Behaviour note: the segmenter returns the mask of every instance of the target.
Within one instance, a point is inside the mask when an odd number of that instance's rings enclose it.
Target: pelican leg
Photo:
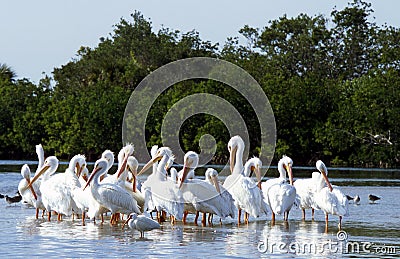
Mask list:
[[[51,219],[51,211],[49,211],[48,214],[48,220],[50,223]]]
[[[342,216],[339,216],[339,230],[341,230],[342,226]]]
[[[288,211],[284,213],[284,220],[287,221],[288,221],[289,211]]]
[[[248,221],[249,215],[246,211],[244,214],[244,220],[247,225],[248,223]]]
[[[241,219],[241,209],[238,209],[238,225],[240,225]]]
[[[83,209],[82,214],[82,226],[85,226],[85,212]]]
[[[182,220],[183,224],[186,224],[186,220],[188,213],[188,211],[184,211],[183,218]]]
[[[202,222],[201,220],[203,228],[205,225],[206,227],[206,214],[204,211],[202,218]]]
[[[42,218],[43,218],[45,214],[45,210],[42,210]]]
[[[209,225],[212,225],[213,215],[212,213],[209,213],[208,220]]]
[[[197,226],[197,221],[199,216],[199,212],[197,211],[196,210],[196,215],[194,220],[194,224]]]
[[[271,221],[273,225],[275,222],[275,214],[276,213],[272,212],[272,216]]]
[[[35,218],[38,219],[39,211],[39,209],[37,207],[36,210]]]
[[[314,220],[314,208],[312,208],[312,220]]]
[[[305,220],[305,218],[306,214],[305,209],[302,209],[302,219]]]
[[[104,216],[105,215],[101,214],[101,222],[103,225],[104,221]]]
[[[62,214],[60,213],[58,213],[58,221],[62,221]]]

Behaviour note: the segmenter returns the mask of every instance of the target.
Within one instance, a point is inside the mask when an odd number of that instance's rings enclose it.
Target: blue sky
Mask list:
[[[195,29],[200,32],[201,39],[223,44],[227,37],[238,36],[238,30],[247,24],[253,27],[263,28],[269,22],[285,14],[290,18],[304,12],[309,15],[322,14],[329,15],[335,5],[339,9],[344,8],[349,0],[324,1],[310,0],[247,0],[237,4],[227,0],[176,1],[134,0],[118,0],[114,1],[104,0],[73,0],[65,1],[43,0],[34,1],[28,0],[2,1],[0,12],[0,63],[5,63],[13,68],[19,78],[27,78],[36,83],[43,77],[43,73],[50,75],[54,67],[58,67],[72,60],[80,46],[96,47],[100,37],[107,37],[113,30],[113,25],[117,24],[121,18],[129,19],[130,14],[137,10],[152,21],[155,30],[159,29],[161,25],[173,29],[178,29],[184,32]],[[384,23],[400,28],[400,0],[371,0],[372,7],[375,11],[373,15],[378,26]]]

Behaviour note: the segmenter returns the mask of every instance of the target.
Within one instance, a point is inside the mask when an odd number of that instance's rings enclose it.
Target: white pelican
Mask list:
[[[36,207],[36,214],[35,216],[37,220],[38,218],[40,208],[44,212],[45,208],[42,202],[41,197],[40,187],[41,179],[39,178],[33,185],[29,187],[30,191],[31,192],[27,192],[25,188],[27,188],[30,182],[30,177],[31,173],[30,169],[28,165],[24,165],[21,169],[21,173],[24,179],[20,181],[21,187],[20,185],[19,190],[22,195],[24,201],[25,201],[32,206]],[[41,144],[37,145],[36,146],[36,151],[38,158],[38,166],[36,171],[36,175],[38,173],[43,166],[44,162],[44,152],[43,148]],[[28,196],[32,196],[33,195],[34,200],[28,197]],[[26,194],[25,195],[20,191],[24,188],[23,192]]]
[[[140,237],[144,239],[144,232],[150,231],[156,229],[160,229],[160,224],[152,219],[147,217],[143,215],[138,215],[135,213],[131,213],[128,218],[124,223],[122,227],[123,229],[126,224],[128,224],[129,228],[134,229],[140,231]]]
[[[185,203],[184,210],[185,210],[184,219],[187,212],[196,213],[195,224],[197,225],[198,212],[203,212],[203,217],[202,221],[203,227],[206,223],[206,213],[215,214],[223,219],[229,216],[233,217],[234,213],[231,209],[233,204],[231,197],[230,203],[227,204],[220,193],[220,187],[218,182],[215,182],[215,178],[212,177],[213,185],[206,180],[194,179],[186,179],[187,175],[191,174],[194,175],[194,171],[198,164],[198,155],[192,151],[188,151],[184,157],[184,168],[180,185]]]
[[[297,179],[294,183],[294,187],[296,188],[297,202],[298,207],[302,209],[302,219],[305,220],[305,216],[306,214],[305,210],[307,209],[311,209],[312,211],[312,219],[314,219],[314,208],[316,207],[314,199],[317,187],[317,182],[319,181],[320,177],[320,173],[318,172],[313,172],[312,174],[312,178],[301,179]]]
[[[31,172],[29,166],[26,164],[24,164],[21,169],[21,174],[23,178],[19,183],[18,186],[18,190],[20,194],[22,197],[22,201],[33,207],[37,208],[37,202],[38,198],[34,189],[32,185],[28,187],[30,180]]]
[[[108,161],[104,159],[99,159],[101,160],[96,161],[94,169],[84,189],[85,190],[90,184],[90,189],[94,199],[100,204],[104,207],[108,208],[112,214],[110,222],[112,225],[117,223],[116,217],[116,213],[129,214],[133,212],[140,213],[136,200],[132,199],[132,196],[125,189],[118,185],[109,183],[104,183],[100,182],[100,177],[107,173],[108,165]],[[123,167],[126,167],[127,156],[124,160]]]
[[[51,156],[47,158],[46,159],[43,165],[35,175],[30,182],[28,186],[30,189],[30,186],[34,186],[34,183],[43,175],[40,186],[40,190],[43,184],[44,185],[56,171],[58,167],[59,162],[57,158],[55,156]],[[51,212],[50,207],[46,207],[44,203],[42,203],[42,204],[47,211],[48,213],[48,219],[50,222]],[[42,197],[43,199],[43,194]]]
[[[118,155],[118,167],[117,172],[111,175],[109,175],[102,180],[102,182],[107,183],[117,184],[121,186],[121,187],[125,187],[125,183],[128,176],[128,172],[126,169],[126,165],[128,157],[132,155],[134,151],[134,149],[133,145],[129,144],[125,145],[120,151]],[[107,170],[111,169],[110,165],[110,161],[108,161],[108,166]],[[125,164],[124,165],[124,160],[126,160]],[[110,155],[109,153],[106,155]]]
[[[234,202],[234,200],[232,196],[224,187],[220,185],[218,178],[218,174],[216,170],[212,168],[208,168],[205,173],[205,179],[209,184],[214,185],[214,186],[216,190],[220,195],[220,200],[221,198],[220,205],[221,207],[224,215],[227,215],[234,219],[235,215],[235,212],[236,208]],[[212,224],[212,218],[213,214],[210,213],[208,219],[209,224]]]
[[[72,191],[77,188],[80,188],[80,184],[78,179],[83,169],[86,165],[86,161],[84,155],[75,155],[70,161],[68,168],[65,171],[65,173],[60,173],[56,174],[51,177],[46,181],[41,183],[40,190],[42,194],[42,200],[44,205],[48,211],[54,211],[58,213],[58,221],[62,220],[62,215],[70,216],[73,212],[77,213],[80,212],[74,201],[72,197]]]
[[[126,181],[125,182],[125,189],[129,191],[135,200],[137,201],[138,205],[141,209],[141,212],[144,208],[145,198],[143,193],[137,188],[138,184],[137,175],[137,169],[139,165],[139,164],[136,158],[132,156],[129,156],[128,158],[126,170],[132,175],[132,182]]]
[[[149,208],[151,212],[153,209],[157,209],[157,217],[160,222],[161,219],[160,214],[163,210],[173,216],[172,224],[177,218],[178,220],[182,219],[184,202],[181,191],[177,185],[166,179],[166,173],[165,166],[167,162],[172,155],[172,151],[167,147],[160,147],[152,158],[142,169],[137,175],[141,174],[153,165],[153,172],[142,185],[142,193],[144,193],[146,198],[146,208]],[[155,171],[154,169],[154,162],[160,161]]]
[[[328,215],[330,214],[339,216],[339,229],[341,229],[342,216],[349,216],[348,205],[348,201],[346,195],[342,193],[340,189],[336,186],[331,185],[327,176],[328,171],[324,163],[320,159],[316,163],[317,168],[321,173],[321,175],[315,196],[315,201],[319,208],[325,212],[326,230],[328,225]],[[324,187],[326,181],[327,187]]]
[[[235,205],[238,210],[238,224],[240,224],[241,214],[241,210],[243,210],[253,217],[258,217],[262,214],[266,212],[264,207],[259,205],[262,203],[257,199],[259,198],[254,199],[254,197],[261,197],[260,190],[255,182],[250,178],[244,176],[243,158],[243,154],[245,146],[244,142],[240,136],[233,136],[228,143],[228,149],[230,153],[230,168],[232,173],[226,179],[223,185],[223,187],[229,191],[235,201]],[[248,222],[246,218],[246,223]]]
[[[269,205],[272,212],[272,222],[276,221],[275,220],[275,214],[284,214],[284,220],[287,221],[288,219],[289,212],[293,205],[295,201],[296,197],[296,190],[293,184],[293,175],[292,170],[293,160],[286,156],[283,156],[278,163],[278,170],[280,174],[279,178],[271,179],[264,182],[261,185],[264,196],[265,202]],[[286,183],[286,171],[289,176],[289,180],[290,184]]]

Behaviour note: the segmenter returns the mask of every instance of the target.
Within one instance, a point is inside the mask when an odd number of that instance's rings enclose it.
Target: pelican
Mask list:
[[[215,178],[212,178],[213,184],[209,183],[207,180],[193,179],[185,179],[190,174],[194,175],[194,171],[198,164],[198,154],[192,151],[188,151],[184,157],[184,167],[181,180],[180,181],[180,185],[185,203],[184,210],[185,210],[184,219],[188,212],[196,213],[195,223],[197,226],[197,220],[199,212],[203,212],[203,217],[202,221],[203,227],[206,223],[206,213],[214,214],[223,219],[229,216],[233,217],[234,213],[231,209],[232,201],[231,197],[231,203],[227,203],[220,194],[220,187],[218,182],[215,182]]]
[[[73,212],[78,213],[79,209],[76,205],[72,197],[72,191],[77,188],[80,188],[80,184],[78,179],[83,169],[86,165],[86,161],[84,155],[75,155],[70,161],[68,168],[66,169],[64,173],[55,174],[46,181],[41,183],[40,190],[42,194],[42,200],[45,207],[48,212],[53,211],[58,212],[58,221],[62,221],[62,215],[70,216]]]
[[[43,185],[44,187],[52,175],[56,172],[59,163],[58,159],[54,156],[50,156],[44,161],[43,165],[39,170],[32,179],[28,185],[28,187],[33,186],[36,181],[43,175],[42,180],[40,186],[40,190],[41,190]],[[47,210],[48,214],[48,219],[50,222],[51,212],[50,207],[46,207],[44,203],[43,202],[43,193],[41,192],[42,194],[42,201],[43,207]]]
[[[328,171],[324,163],[319,159],[316,163],[317,169],[321,172],[321,176],[319,180],[319,183],[317,187],[317,191],[315,196],[315,200],[316,204],[319,208],[325,212],[326,231],[328,224],[328,215],[330,214],[339,216],[339,229],[341,229],[342,216],[349,216],[348,205],[348,201],[346,195],[342,193],[340,189],[336,186],[332,187],[327,176]],[[328,187],[324,187],[325,181],[327,186]]]
[[[160,147],[156,152],[153,157],[142,169],[137,175],[141,174],[153,165],[153,172],[142,185],[142,192],[145,193],[146,201],[146,208],[150,208],[150,210],[157,209],[157,217],[160,222],[161,219],[160,213],[164,211],[173,216],[172,224],[176,219],[181,220],[182,218],[184,202],[181,191],[177,185],[166,179],[166,173],[165,166],[167,162],[172,155],[172,151],[167,147]],[[155,171],[154,169],[154,162],[160,161]]]
[[[292,159],[286,156],[283,156],[278,163],[278,170],[280,174],[279,178],[271,179],[264,182],[261,185],[264,196],[265,202],[269,205],[272,212],[272,222],[276,221],[275,220],[275,214],[284,214],[284,220],[287,221],[288,219],[289,212],[293,205],[295,201],[296,197],[296,190],[293,184],[293,179],[292,166],[293,162]],[[286,183],[286,172],[289,176],[289,180],[290,184]]]
[[[38,198],[34,189],[33,186],[28,187],[28,186],[30,182],[30,178],[31,172],[29,166],[26,164],[24,164],[21,169],[21,174],[23,178],[19,183],[18,186],[18,190],[20,194],[22,197],[22,201],[27,204],[36,208],[37,206],[37,202]]]
[[[220,202],[221,210],[225,212],[223,214],[230,216],[232,218],[234,218],[235,214],[236,206],[235,208],[234,200],[232,196],[224,187],[220,185],[218,178],[218,174],[216,170],[212,168],[208,168],[205,173],[205,177],[206,177],[205,181],[214,186],[216,190],[220,195],[221,200]],[[214,215],[210,213],[208,219],[210,225],[212,222],[212,215]]]
[[[128,224],[129,228],[134,229],[140,231],[140,237],[144,239],[144,232],[150,231],[156,229],[160,229],[160,224],[154,220],[143,215],[138,215],[135,213],[131,213],[128,218],[124,223],[122,227],[123,229],[126,224]]]
[[[140,213],[139,207],[137,206],[137,202],[132,197],[125,189],[118,185],[110,183],[104,183],[100,182],[100,176],[101,176],[107,173],[108,165],[108,161],[105,159],[101,159],[96,161],[95,166],[92,173],[89,178],[87,183],[84,188],[84,191],[90,184],[90,189],[94,199],[100,204],[104,207],[108,208],[112,214],[110,222],[112,225],[117,223],[115,214],[118,213],[129,214],[133,212]],[[127,157],[125,157],[122,167],[125,167],[127,162]]]
[[[228,149],[230,153],[230,164],[231,174],[226,179],[223,186],[232,196],[235,201],[235,205],[238,210],[238,225],[241,221],[241,210],[243,210],[253,217],[259,217],[263,213],[265,213],[264,209],[260,205],[260,201],[252,197],[261,197],[260,190],[255,182],[251,178],[244,176],[243,158],[243,154],[245,146],[243,139],[239,136],[233,136],[228,143]],[[248,217],[244,220],[248,223]]]
[[[133,145],[129,144],[125,145],[120,151],[118,155],[118,167],[117,172],[104,178],[102,181],[105,183],[109,183],[116,184],[120,185],[121,187],[125,187],[125,182],[128,176],[128,172],[126,169],[126,162],[124,166],[123,164],[125,157],[127,161],[128,157],[132,155],[134,151],[134,149]],[[112,160],[108,161],[108,166],[107,170],[108,170],[112,167],[110,165]],[[109,156],[110,156],[110,153],[105,154]]]
[[[137,176],[137,169],[139,164],[136,158],[132,156],[129,156],[127,162],[127,166],[126,168],[128,172],[132,175],[132,183],[128,181],[125,181],[125,189],[130,192],[132,196],[137,202],[142,211],[144,207],[145,199],[144,195],[137,187],[138,183]]]
[[[316,194],[317,183],[320,177],[320,173],[318,172],[313,172],[312,174],[312,178],[301,179],[297,179],[294,183],[294,187],[296,188],[297,202],[298,207],[302,209],[302,219],[305,220],[306,213],[305,209],[311,209],[312,211],[312,219],[314,219],[314,211],[316,206],[314,200],[315,192]]]

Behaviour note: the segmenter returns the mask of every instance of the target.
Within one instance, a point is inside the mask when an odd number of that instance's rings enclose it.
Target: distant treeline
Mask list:
[[[283,17],[268,22],[260,29],[245,25],[239,32],[244,38],[244,43],[237,37],[228,38],[224,45],[202,40],[197,31],[181,32],[167,27],[154,32],[151,22],[140,13],[135,11],[128,20],[121,19],[109,36],[101,39],[96,48],[80,47],[74,60],[59,68],[55,68],[52,77],[46,76],[36,85],[26,79],[16,80],[16,74],[8,64],[0,64],[0,159],[35,159],[35,145],[41,142],[47,155],[55,155],[66,159],[77,153],[84,153],[90,161],[96,160],[105,148],[117,152],[123,146],[121,128],[125,107],[132,92],[144,77],[164,64],[188,57],[213,57],[229,61],[245,69],[259,82],[269,99],[275,115],[277,131],[277,142],[274,163],[284,154],[291,156],[296,165],[313,165],[317,159],[322,159],[329,165],[376,167],[398,167],[400,153],[398,147],[400,112],[400,28],[374,24],[372,16],[373,10],[370,4],[359,0],[355,0],[342,10],[333,9],[330,16],[301,14],[293,18]],[[220,96],[236,107],[246,122],[251,140],[250,155],[258,155],[260,142],[259,124],[249,103],[230,87],[211,80],[188,80],[175,85],[160,96],[152,107],[146,123],[147,145],[161,144],[161,126],[164,115],[172,105],[184,97],[196,93],[208,93]],[[213,162],[225,164],[228,160],[227,143],[230,137],[226,127],[215,116],[200,114],[189,118],[181,127],[180,136],[182,148],[186,151],[190,150],[199,151],[198,141],[206,132],[216,139],[218,147]]]

